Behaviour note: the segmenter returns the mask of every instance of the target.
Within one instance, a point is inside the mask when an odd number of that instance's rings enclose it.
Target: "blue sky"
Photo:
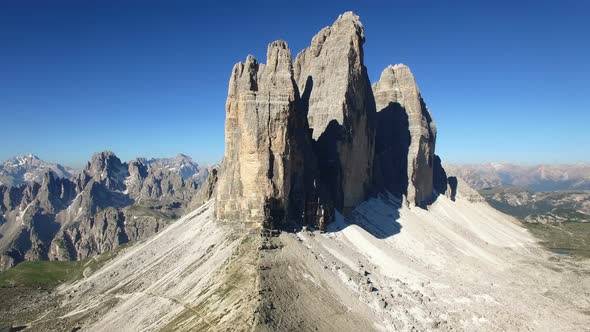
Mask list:
[[[377,80],[382,69],[389,64],[404,63],[411,67],[438,127],[437,152],[447,162],[509,161],[522,163],[590,161],[589,145],[590,73],[590,26],[588,1],[442,1],[438,0],[340,1],[333,3],[321,1],[240,1],[236,2],[158,1],[60,1],[1,0],[0,8],[0,160],[26,153],[33,153],[44,159],[79,167],[96,151],[110,149],[126,160],[139,156],[154,157],[171,156],[181,152],[205,162],[220,160],[223,154],[224,110],[228,79],[233,65],[250,54],[264,62],[267,44],[277,39],[287,40],[294,55],[308,45],[313,35],[323,27],[331,24],[342,11],[353,10],[361,17],[366,30],[365,61],[372,82]]]

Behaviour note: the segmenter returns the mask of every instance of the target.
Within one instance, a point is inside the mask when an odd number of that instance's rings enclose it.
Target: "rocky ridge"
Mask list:
[[[496,163],[468,164],[444,164],[449,174],[462,178],[472,187],[478,190],[486,188],[501,187],[512,187],[523,188],[537,192],[544,191],[567,190],[590,190],[590,163],[585,163],[545,165],[522,165],[507,163]]]
[[[179,217],[197,194],[200,183],[198,177],[189,176],[186,180],[174,169],[167,168],[157,160],[136,159],[124,164],[113,152],[105,151],[93,156],[84,169],[71,179],[60,177],[51,170],[47,170],[39,182],[33,181],[16,186],[0,186],[0,269],[6,269],[22,261],[35,260],[78,260],[111,250],[122,244],[143,239],[159,231],[171,221]]]
[[[374,150],[375,128],[375,101],[372,95],[371,87],[364,61],[363,45],[365,41],[364,28],[358,16],[350,11],[339,16],[332,26],[324,28],[313,38],[310,46],[298,54],[293,63],[295,69],[294,78],[297,83],[302,101],[301,109],[307,116],[315,156],[318,166],[316,177],[322,194],[322,200],[331,205],[328,209],[334,208],[341,211],[349,211],[366,198],[372,181],[372,163]]]
[[[66,178],[70,178],[74,176],[77,170],[58,164],[50,163],[42,160],[38,157],[32,154],[26,154],[28,155],[18,156],[5,161],[0,167],[0,185],[10,186],[23,184],[30,181],[41,182],[46,171],[52,171],[59,177]]]
[[[590,191],[563,191],[541,192],[534,192],[518,188],[514,188],[496,187],[496,188],[483,189],[479,191],[486,199],[488,203],[498,210],[521,219],[523,221],[530,223],[552,224],[556,223],[573,222],[590,222]]]
[[[286,217],[291,208],[289,204],[296,204],[294,200],[289,199],[292,194],[291,182],[301,182],[303,175],[301,163],[297,164],[300,143],[296,142],[301,125],[296,108],[299,102],[294,82],[290,51],[285,41],[278,41],[268,45],[267,64],[260,64],[252,56],[248,56],[245,63],[236,64],[232,72],[226,108],[226,147],[221,176],[217,185],[216,207],[218,219],[241,220],[248,224],[258,225],[279,222]]]

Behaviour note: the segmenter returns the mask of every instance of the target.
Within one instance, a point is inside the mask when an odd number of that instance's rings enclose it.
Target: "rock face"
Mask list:
[[[289,223],[302,223],[322,228],[333,218],[335,209],[347,212],[367,197],[371,187],[374,144],[374,126],[375,104],[363,58],[364,29],[357,16],[346,12],[333,25],[322,30],[313,38],[311,46],[300,53],[293,63],[286,42],[280,41],[270,44],[266,64],[260,64],[250,55],[245,62],[236,65],[232,73],[226,107],[226,147],[216,195],[216,213],[218,218],[225,220],[238,220],[252,225],[276,227]]]
[[[433,197],[433,164],[436,136],[436,128],[431,115],[423,100],[413,75],[408,67],[404,65],[388,66],[382,73],[379,81],[372,86],[377,107],[378,124],[376,150],[376,168],[385,188],[393,193],[405,195],[409,204],[423,207],[431,202]]]
[[[15,186],[0,186],[0,269],[8,268],[24,260],[66,260],[81,259],[111,250],[124,243],[143,239],[159,231],[171,221],[180,216],[195,194],[199,185],[198,178],[191,175],[185,181],[177,167],[171,167],[153,160],[137,159],[125,164],[111,152],[106,151],[94,155],[85,168],[72,179],[58,177],[53,171],[47,170],[39,181]]]
[[[350,11],[339,16],[332,26],[322,29],[312,40],[311,46],[299,53],[294,62],[294,73],[312,134],[319,170],[319,185],[330,189],[320,189],[320,191],[334,193],[332,198],[323,198],[333,201],[334,207],[340,210],[349,210],[365,199],[371,184],[375,134],[374,127],[375,104],[367,72],[363,62],[363,45],[365,41],[364,28],[358,17]]]
[[[193,197],[188,207],[188,210],[193,210],[199,207],[214,197],[215,189],[217,184],[218,178],[218,169],[212,169],[205,181],[199,188],[195,195]]]
[[[216,214],[220,220],[237,220],[256,226],[282,223],[288,216],[289,207],[292,182],[299,182],[295,178],[304,176],[300,165],[295,165],[301,153],[295,140],[302,121],[296,119],[304,114],[297,110],[299,102],[293,72],[290,51],[285,41],[276,41],[269,45],[267,55],[267,64],[260,64],[252,56],[248,56],[245,63],[239,63],[234,66],[231,77],[226,105],[226,121],[225,134],[226,139],[225,154],[221,169],[222,175],[217,183]]]
[[[346,214],[367,198],[369,194],[386,190],[399,196],[404,196],[411,205],[423,207],[433,201],[433,170],[436,129],[411,72],[404,65],[390,66],[384,71],[379,81],[372,88],[363,61],[364,28],[357,16],[350,12],[340,15],[332,26],[322,29],[312,40],[311,46],[299,53],[293,63],[285,41],[274,42],[269,47],[266,65],[260,64],[252,57],[234,67],[230,80],[226,111],[226,148],[216,193],[216,214],[219,219],[243,222],[248,225],[275,228],[296,223],[323,228],[333,220],[336,211]],[[438,183],[447,183],[441,163]]]

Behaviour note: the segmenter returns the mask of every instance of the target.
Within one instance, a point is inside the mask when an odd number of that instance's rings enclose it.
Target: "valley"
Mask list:
[[[478,191],[491,206],[505,213],[518,218],[529,231],[540,240],[543,245],[553,251],[564,254],[569,254],[579,257],[590,258],[590,191],[583,191],[569,190],[545,192],[532,192],[524,189],[505,187],[498,187],[494,188],[485,188]]]

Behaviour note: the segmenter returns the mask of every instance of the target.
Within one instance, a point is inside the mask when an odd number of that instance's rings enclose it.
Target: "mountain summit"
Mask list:
[[[445,174],[434,170],[436,130],[431,114],[425,105],[411,71],[404,65],[389,66],[383,72],[380,81],[371,86],[363,60],[364,29],[357,15],[348,12],[339,16],[332,26],[324,28],[313,38],[310,46],[297,55],[293,61],[286,41],[275,41],[268,46],[267,64],[261,64],[251,56],[234,66],[230,80],[226,109],[226,144],[224,160],[221,168],[216,198],[217,217],[222,220],[240,221],[251,225],[278,228],[295,225],[307,225],[323,229],[332,221],[337,212],[348,213],[372,194],[388,192],[402,196],[408,205],[425,207],[434,200],[434,174]]]
[[[0,167],[0,185],[5,185],[10,186],[23,184],[29,181],[41,182],[45,172],[50,171],[54,173],[59,177],[66,178],[71,178],[76,172],[74,169],[57,164],[47,162],[32,154],[26,154],[28,155],[19,156],[12,158],[4,162]]]

